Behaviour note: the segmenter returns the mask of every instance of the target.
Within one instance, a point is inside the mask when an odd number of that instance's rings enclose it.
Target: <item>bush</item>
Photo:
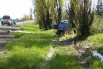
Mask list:
[[[97,33],[103,32],[103,16],[97,15],[95,15],[93,23],[91,27],[91,32],[92,34]]]

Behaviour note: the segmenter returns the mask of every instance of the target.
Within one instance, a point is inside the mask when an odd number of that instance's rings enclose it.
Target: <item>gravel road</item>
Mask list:
[[[0,55],[3,55],[4,46],[9,42],[15,40],[15,38],[13,38],[13,37],[9,32],[9,30],[16,31],[14,30],[19,30],[22,25],[26,23],[33,22],[35,21],[33,20],[29,21],[21,22],[17,22],[15,26],[14,26],[1,25],[1,22],[0,24]]]
[[[12,31],[20,29],[20,25],[21,26],[26,23],[31,22],[33,22],[33,20],[29,21],[21,22],[17,22],[15,26],[11,26],[3,25],[0,24],[0,50],[4,48],[5,44],[9,42],[10,41],[14,40],[14,39],[10,33],[9,34],[8,30],[12,30]]]
[[[3,49],[5,45],[9,42],[14,40],[13,36],[9,33],[9,30],[13,30],[12,31],[20,29],[20,25],[11,26],[1,25],[0,28],[0,55],[3,55]]]

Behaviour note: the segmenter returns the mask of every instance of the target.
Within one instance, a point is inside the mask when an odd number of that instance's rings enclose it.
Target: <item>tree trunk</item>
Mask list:
[[[46,24],[45,22],[46,26],[45,24],[45,30],[48,30],[49,28],[49,10],[47,8],[46,15]]]

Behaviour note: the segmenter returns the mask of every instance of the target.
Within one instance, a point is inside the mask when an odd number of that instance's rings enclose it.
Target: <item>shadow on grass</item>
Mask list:
[[[85,35],[83,36],[80,35],[73,38],[74,41],[83,41],[87,39],[89,35]]]
[[[86,36],[77,36],[73,38],[70,38],[65,40],[59,41],[59,46],[66,46],[71,45],[73,41],[76,42],[85,41],[88,37],[88,35],[84,35]]]

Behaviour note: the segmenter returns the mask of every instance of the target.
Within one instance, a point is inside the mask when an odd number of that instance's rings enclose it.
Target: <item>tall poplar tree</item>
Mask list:
[[[90,0],[70,0],[70,4],[68,13],[70,22],[72,26],[76,31],[77,34],[80,35],[89,35],[90,33],[90,26],[92,25],[94,17],[94,13],[93,8],[91,11],[91,5]]]
[[[39,24],[40,29],[44,29],[47,30],[51,28],[52,22],[53,20],[57,22],[58,24],[60,22],[61,18],[61,14],[63,2],[63,0],[41,0],[43,1],[39,0],[34,0],[34,5],[35,11],[34,9],[35,13],[36,16],[37,20],[37,21]]]

